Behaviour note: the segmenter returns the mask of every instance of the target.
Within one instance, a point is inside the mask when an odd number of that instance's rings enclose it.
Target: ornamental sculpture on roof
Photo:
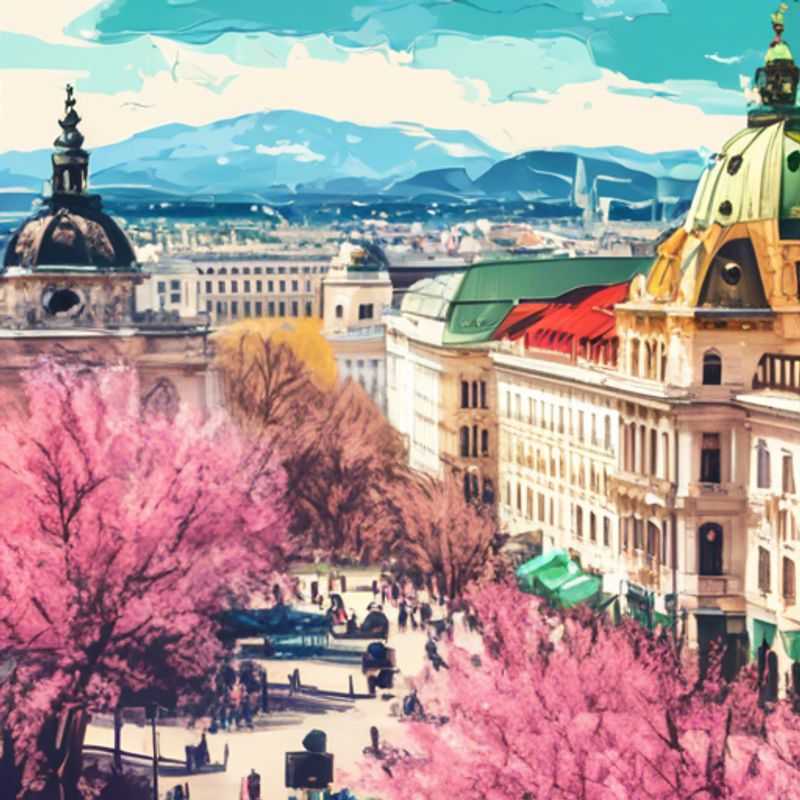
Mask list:
[[[774,37],[768,48],[765,58],[765,66],[756,72],[756,85],[762,104],[768,106],[794,106],[796,101],[797,85],[800,72],[794,62],[791,48],[783,39],[785,16],[789,6],[785,3],[781,3],[777,11],[771,15],[772,26]]]

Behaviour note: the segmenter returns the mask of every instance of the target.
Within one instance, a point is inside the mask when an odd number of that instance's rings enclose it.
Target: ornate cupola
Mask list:
[[[800,72],[794,61],[790,46],[783,40],[784,26],[784,15],[788,8],[787,3],[781,3],[778,9],[771,17],[774,36],[765,55],[765,65],[756,71],[755,86],[761,99],[761,105],[751,110],[748,117],[750,127],[762,127],[773,123],[779,119],[792,119],[797,117],[796,98]]]
[[[66,87],[66,94],[64,118],[58,121],[62,131],[54,143],[55,150],[52,155],[53,174],[52,179],[52,188],[53,194],[83,195],[88,185],[88,170],[89,154],[81,148],[85,139],[77,127],[82,120],[75,109],[76,102],[73,88],[69,83]]]

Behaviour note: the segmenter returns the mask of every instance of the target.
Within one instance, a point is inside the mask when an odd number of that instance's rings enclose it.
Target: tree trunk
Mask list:
[[[121,735],[123,723],[122,718],[122,712],[120,708],[116,708],[114,714],[114,744],[113,767],[115,771],[120,772],[122,771],[121,741]]]

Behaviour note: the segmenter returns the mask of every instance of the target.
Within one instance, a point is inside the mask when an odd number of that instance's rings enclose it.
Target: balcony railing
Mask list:
[[[741,577],[730,575],[713,576],[701,575],[684,575],[686,594],[707,597],[716,597],[743,594],[743,583]]]

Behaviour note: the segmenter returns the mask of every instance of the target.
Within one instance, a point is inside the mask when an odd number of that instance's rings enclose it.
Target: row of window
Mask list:
[[[523,501],[523,487],[522,483],[517,483],[515,493],[512,494],[512,485],[510,481],[506,481],[505,488],[505,505],[510,509],[515,509],[518,515],[522,516],[531,521],[537,520],[552,527],[562,527],[563,523],[562,512],[563,504],[556,505],[553,497],[547,497],[543,492],[535,492],[533,488],[528,486],[524,487],[525,492]],[[544,515],[546,506],[548,514]],[[534,508],[537,513],[534,517]]]
[[[369,362],[370,368],[373,370],[377,370],[379,365],[379,359],[370,359]],[[359,359],[355,361],[355,366],[359,369],[363,369],[365,366],[365,359]],[[347,370],[352,370],[354,362],[350,359],[345,359],[344,363]]]
[[[463,476],[464,496],[467,501],[475,501],[484,503],[490,505],[494,503],[494,489],[492,481],[487,478],[483,478],[483,487],[481,491],[481,484],[479,474],[471,472],[465,472]]]
[[[641,553],[653,560],[657,559],[663,564],[668,564],[669,556],[667,545],[668,540],[667,521],[662,522],[661,530],[654,522],[628,516],[620,520],[621,535],[620,540],[620,553]]]
[[[505,396],[505,411],[508,418],[524,422],[532,426],[563,434],[568,433],[582,442],[587,442],[610,451],[612,447],[612,420],[609,414],[603,415],[602,424],[595,413],[586,414],[585,410],[574,410],[528,397],[527,409],[523,409],[521,394],[514,395],[512,408],[512,394],[508,391]]]
[[[782,578],[781,593],[782,597],[787,604],[794,604],[796,597],[796,577],[795,562],[790,558],[782,557]],[[771,554],[769,550],[763,547],[759,547],[758,570],[758,587],[760,592],[767,594],[772,592],[771,571]]]
[[[461,409],[476,408],[487,409],[487,385],[485,381],[470,381],[461,380]]]
[[[669,479],[670,454],[670,439],[668,433],[662,431],[659,444],[659,432],[654,428],[649,428],[643,424],[638,425],[634,422],[626,423],[621,423],[622,466],[625,471]]]
[[[261,301],[242,301],[242,317],[262,317],[266,308],[266,317],[287,317],[287,303],[283,301],[269,301],[265,304]],[[216,316],[236,318],[239,316],[240,303],[236,301],[231,301],[229,306],[227,301],[216,301]],[[300,317],[300,302],[292,301],[288,304],[289,316],[294,317]],[[304,307],[305,317],[314,317],[312,302],[306,302]],[[215,304],[209,300],[206,304],[206,309],[209,315],[213,314]]]
[[[757,479],[757,488],[764,489],[772,489],[771,462],[770,452],[765,440],[759,439],[756,445]],[[796,490],[792,453],[783,450],[781,461],[782,470],[781,475],[781,489],[784,494],[794,494]]]
[[[573,453],[569,460],[570,470],[567,469],[567,459],[564,452],[556,448],[541,448],[528,446],[521,440],[507,439],[503,437],[502,457],[507,462],[512,462],[552,479],[569,480],[571,485],[581,488],[588,488],[593,492],[604,495],[607,491],[608,471],[605,465],[600,464]]]
[[[301,269],[297,267],[291,267],[287,269],[286,267],[261,267],[257,266],[252,268],[252,274],[256,275],[267,274],[267,275],[278,274],[300,274]],[[200,274],[216,275],[239,275],[237,274],[247,275],[251,274],[251,267],[238,268],[234,267],[229,270],[225,267],[218,268],[208,267],[203,274],[202,268],[199,269]],[[327,273],[328,267],[302,267],[302,273],[306,274]]]
[[[586,534],[590,543],[597,543],[598,539],[598,518],[596,513],[592,511],[588,513],[588,531],[584,529],[584,509],[579,505],[574,505],[574,528],[575,537],[579,540],[583,540]],[[602,545],[606,547],[611,547],[611,521],[609,517],[603,515],[602,520]]]
[[[244,279],[242,291],[246,294],[254,291],[258,294],[263,292],[264,281],[260,280],[252,281]],[[226,281],[221,280],[217,282],[217,293],[222,294],[226,293],[227,285]],[[297,293],[301,291],[299,281],[293,279],[290,283],[290,292]],[[214,294],[214,286],[213,281],[208,280],[204,282],[206,294]],[[239,291],[239,282],[235,280],[230,282],[230,292],[236,295]],[[266,283],[266,291],[274,294],[276,281],[268,280]],[[279,292],[283,293],[287,291],[287,283],[284,279],[277,282]],[[312,291],[311,282],[306,279],[304,291],[307,293]]]
[[[479,431],[478,425],[471,428],[463,425],[460,429],[460,456],[464,458],[472,457],[485,456],[489,456],[489,431],[484,429]],[[479,433],[480,435],[480,444],[479,441]]]

